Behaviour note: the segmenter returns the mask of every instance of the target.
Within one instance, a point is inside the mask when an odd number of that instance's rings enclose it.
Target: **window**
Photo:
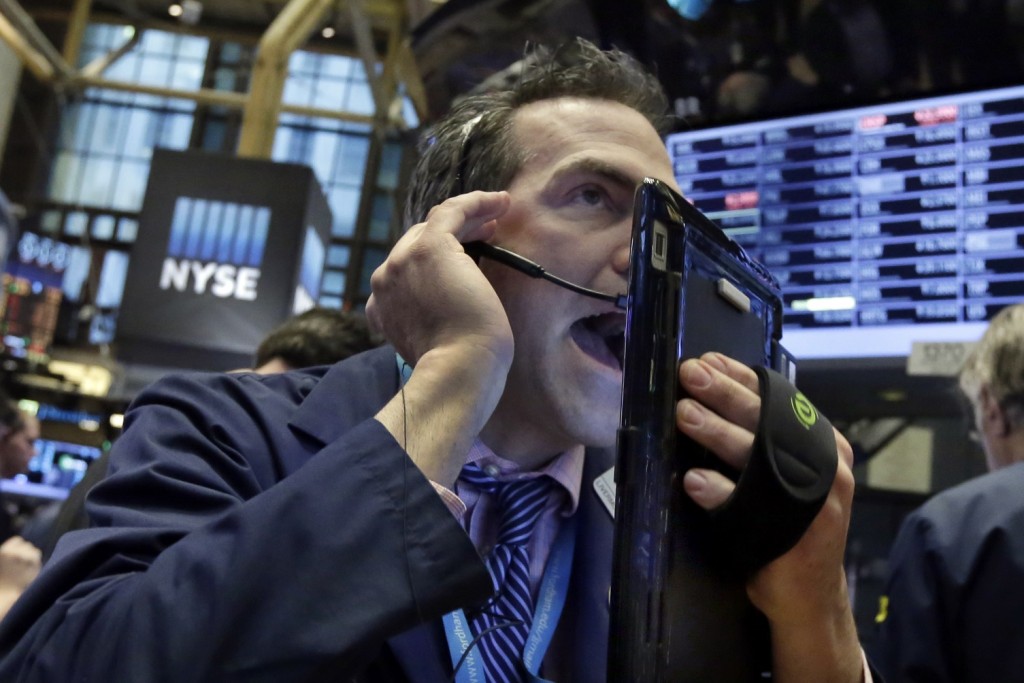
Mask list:
[[[156,146],[182,150],[188,146],[195,104],[185,100],[158,97],[146,94],[91,88],[81,97],[69,102],[63,113],[47,195],[49,199],[62,203],[123,211],[138,211],[142,204],[152,149]],[[208,44],[206,39],[151,30],[145,32],[138,46],[113,64],[103,76],[112,80],[179,89],[197,89],[201,82]],[[85,32],[81,60],[82,65],[116,48],[130,38],[132,28],[94,23]]]

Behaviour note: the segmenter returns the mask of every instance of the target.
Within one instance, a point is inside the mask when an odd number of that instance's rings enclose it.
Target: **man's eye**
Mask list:
[[[577,197],[580,202],[590,206],[598,206],[607,202],[607,194],[601,188],[592,186],[580,188],[577,192]]]

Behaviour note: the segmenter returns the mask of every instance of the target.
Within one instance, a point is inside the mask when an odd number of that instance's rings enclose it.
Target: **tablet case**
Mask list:
[[[694,466],[712,468],[736,478],[719,459],[677,432],[674,409],[680,397],[678,363],[714,349],[749,365],[773,367],[792,380],[793,367],[781,346],[782,300],[778,284],[763,266],[753,261],[713,223],[660,180],[646,178],[637,190],[631,251],[621,414],[616,471],[616,502],[608,682],[613,683],[707,682],[724,683],[770,680],[770,645],[766,619],[748,602],[744,576],[715,560],[707,515],[684,494],[681,483],[684,472]]]

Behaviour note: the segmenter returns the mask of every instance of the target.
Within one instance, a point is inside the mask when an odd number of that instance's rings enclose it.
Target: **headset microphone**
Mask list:
[[[544,270],[541,266],[509,250],[479,241],[464,243],[465,252],[477,261],[481,258],[486,258],[501,263],[530,277],[544,279],[556,285],[585,296],[613,303],[616,307],[625,310],[627,298],[625,294],[609,294],[586,288],[553,275]]]

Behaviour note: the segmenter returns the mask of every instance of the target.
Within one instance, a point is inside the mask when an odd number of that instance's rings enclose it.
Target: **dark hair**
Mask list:
[[[406,205],[405,218],[407,226],[424,220],[429,210],[457,192],[506,189],[526,160],[512,135],[513,116],[520,107],[535,102],[565,97],[575,97],[605,100],[623,104],[643,115],[659,133],[666,133],[669,123],[667,99],[659,82],[632,56],[617,50],[605,51],[580,38],[555,50],[543,47],[533,48],[524,59],[483,83],[473,92],[455,102],[447,115],[424,133],[419,146],[420,156],[412,175]],[[456,178],[460,169],[465,177]]]
[[[260,344],[255,355],[255,366],[259,367],[275,358],[279,358],[293,368],[300,368],[331,364],[363,351],[380,345],[383,341],[372,333],[364,316],[360,314],[321,307],[315,307],[289,319],[270,333]]]

